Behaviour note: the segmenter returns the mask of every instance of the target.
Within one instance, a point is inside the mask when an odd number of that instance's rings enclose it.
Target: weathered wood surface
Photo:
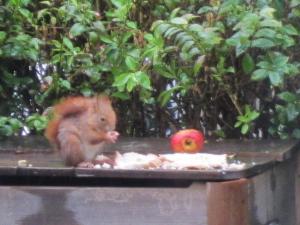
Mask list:
[[[220,141],[208,140],[203,149],[204,152],[225,153],[239,153],[250,157],[254,155],[267,155],[270,157],[275,157],[282,160],[289,156],[297,141],[293,140],[285,140],[287,141],[279,140],[230,140]],[[115,144],[107,145],[105,151],[117,151],[124,152],[133,151],[147,153],[145,152],[162,153],[170,152],[169,139],[165,138],[122,138]],[[18,153],[35,152],[52,152],[52,150],[45,138],[38,136],[30,136],[26,137],[12,137],[5,139],[0,139],[0,152],[14,152]]]
[[[296,215],[297,225],[300,225],[300,153],[298,153],[297,155],[296,153],[295,159],[297,163],[296,164],[296,173],[294,170],[291,175],[294,175],[295,183],[295,192],[296,210]]]
[[[172,186],[157,185],[157,187],[145,184],[142,179],[135,187],[128,187],[128,183],[124,180],[123,186],[105,186],[99,185],[95,187],[71,187],[57,186],[53,187],[43,186],[0,186],[0,214],[3,224],[18,225],[29,225],[33,224],[50,225],[58,224],[79,225],[104,225],[108,224],[117,225],[169,225],[250,225],[296,225],[295,190],[295,160],[291,159],[274,166],[261,174],[252,178],[221,182],[193,182],[189,185],[180,187],[176,185]]]
[[[164,179],[178,179],[201,180],[228,180],[244,178],[254,176],[261,173],[276,163],[290,158],[298,145],[292,141],[245,141],[235,140],[220,142],[216,142],[210,141],[205,145],[204,152],[236,154],[236,158],[241,161],[246,163],[245,169],[230,171],[222,171],[218,170],[210,171],[180,171],[158,170],[134,170],[86,169],[80,169],[69,167],[65,167],[58,153],[52,151],[45,140],[40,138],[27,138],[2,141],[0,144],[0,175],[46,176],[51,176],[100,177],[106,178],[109,177],[119,178]],[[113,151],[125,152],[132,151],[144,153],[166,153],[171,152],[167,139],[151,138],[126,138],[121,140],[114,145],[108,145],[104,152],[115,152]],[[26,159],[33,167],[17,167],[18,161]]]
[[[227,141],[220,143],[210,142],[205,145],[204,152],[236,154],[238,159],[248,164],[246,170],[236,171],[213,171],[209,173],[201,171],[158,171],[136,170],[126,171],[114,170],[78,169],[64,166],[58,153],[52,151],[44,140],[35,141],[29,138],[23,141],[19,139],[7,141],[0,143],[0,208],[1,224],[18,225],[57,225],[61,224],[76,225],[171,225],[294,225],[300,225],[296,220],[297,213],[296,207],[299,203],[299,198],[296,194],[296,190],[300,190],[300,182],[296,170],[299,166],[299,144],[291,141]],[[115,151],[126,152],[131,151],[140,152],[163,153],[170,152],[167,139],[123,139],[115,145],[106,148],[107,152]],[[34,166],[30,168],[17,167],[17,161],[25,159]]]
[[[207,204],[208,212],[207,210],[208,221],[208,225],[251,225],[250,221],[249,200],[250,198],[248,194],[249,184],[249,180],[245,179],[241,179],[237,180],[224,182],[211,182],[207,183],[207,190],[208,200]]]
[[[114,187],[106,188],[88,188],[56,187],[0,187],[0,210],[1,224],[6,225],[102,225],[183,225],[207,225],[206,205],[201,203],[206,202],[205,185],[200,183],[196,183],[191,186],[186,188],[118,188]]]
[[[292,225],[297,224],[296,219],[296,196],[300,193],[296,193],[295,172],[296,174],[296,154],[294,158],[285,161],[281,163],[269,170],[251,179],[249,196],[251,200],[251,205],[252,219],[251,224],[264,224],[271,225],[275,224],[282,225]]]
[[[296,181],[295,177],[296,165],[297,160],[292,158],[270,168],[270,169],[263,173],[249,179],[243,179],[221,182],[207,182],[207,190],[208,225],[293,225],[300,224],[296,217],[299,210],[296,206],[300,204],[296,200],[296,196],[299,195],[296,188]]]

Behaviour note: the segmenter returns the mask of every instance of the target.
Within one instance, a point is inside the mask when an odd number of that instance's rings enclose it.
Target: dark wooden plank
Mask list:
[[[248,188],[249,184],[247,179],[240,179],[238,180],[225,182],[215,183],[207,183],[207,195],[208,200],[207,203],[208,225],[250,225],[249,204],[249,199]]]
[[[296,192],[296,181],[295,177],[297,157],[295,157],[280,163],[261,174],[250,179],[249,180],[249,197],[251,200],[250,204],[251,224],[263,224],[294,225],[296,224],[296,196],[300,194]]]
[[[55,168],[49,167],[19,167],[17,170],[17,175],[22,176],[51,176],[55,177],[58,176],[63,177],[70,176],[74,176],[74,168],[70,167],[64,167],[58,168],[60,167]],[[1,172],[1,167],[0,170]]]
[[[295,177],[295,190],[296,196],[295,194],[296,208],[296,217],[297,225],[300,225],[300,154],[296,154],[298,155],[295,157],[297,161],[296,164],[296,173],[293,173]]]
[[[258,224],[275,225],[291,225],[300,224],[296,222],[296,212],[297,214],[296,199],[297,194],[295,174],[297,160],[296,157],[277,164],[263,173],[248,179],[244,179],[222,182],[211,182],[207,183],[208,203],[208,225],[260,225]]]

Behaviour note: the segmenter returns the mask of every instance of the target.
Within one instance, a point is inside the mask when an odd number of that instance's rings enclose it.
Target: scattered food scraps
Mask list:
[[[26,160],[18,160],[17,165],[20,167],[28,167],[29,165],[28,161]]]
[[[163,154],[158,155],[149,153],[150,154],[142,154],[134,152],[122,153],[116,152],[115,156],[112,159],[104,155],[98,155],[96,159],[98,164],[93,168],[110,169],[155,169],[178,170],[214,170],[218,169],[225,170],[237,170],[245,168],[245,164],[240,162],[228,162],[228,159],[232,156],[225,154],[219,154],[197,153],[193,154],[185,153]]]

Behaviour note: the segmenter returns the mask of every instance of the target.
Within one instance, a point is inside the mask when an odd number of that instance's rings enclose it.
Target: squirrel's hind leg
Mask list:
[[[63,158],[67,166],[76,166],[81,163],[85,161],[85,158],[80,139],[77,135],[70,132],[64,132],[58,134],[58,139],[60,147],[60,151]]]

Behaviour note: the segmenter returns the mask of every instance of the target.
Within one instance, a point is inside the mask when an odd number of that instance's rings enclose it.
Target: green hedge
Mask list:
[[[189,127],[200,129],[208,136],[226,138],[300,138],[299,114],[300,110],[299,55],[299,33],[300,1],[266,0],[253,1],[231,0],[199,0],[113,0],[99,1],[77,0],[45,1],[23,0],[0,1],[0,135],[11,135],[25,133],[41,133],[46,125],[48,119],[41,115],[46,108],[50,106],[63,96],[79,94],[89,96],[95,93],[104,92],[112,96],[116,110],[119,116],[118,130],[124,135],[139,136],[165,136],[177,129]]]

